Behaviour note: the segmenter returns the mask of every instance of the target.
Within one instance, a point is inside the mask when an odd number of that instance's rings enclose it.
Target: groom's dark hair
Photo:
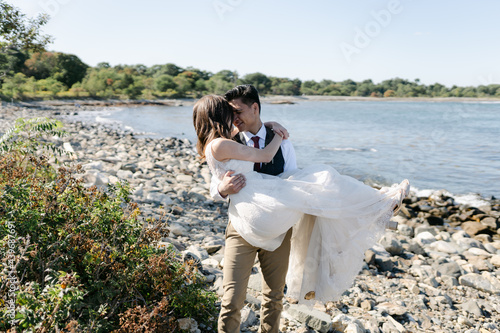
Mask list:
[[[229,102],[235,99],[241,98],[242,102],[248,106],[250,106],[254,103],[257,103],[259,108],[259,113],[260,115],[261,107],[260,100],[258,90],[254,86],[250,84],[240,85],[233,88],[225,93],[224,98]]]

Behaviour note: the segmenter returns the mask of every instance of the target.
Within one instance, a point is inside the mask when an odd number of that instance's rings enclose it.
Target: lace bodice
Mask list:
[[[222,162],[215,159],[212,153],[212,145],[215,140],[220,140],[218,139],[213,140],[206,146],[205,151],[206,160],[212,174],[216,176],[220,181],[224,175],[227,171],[232,170],[238,173],[246,174],[253,171],[253,167],[254,163],[249,161],[235,160],[232,159],[228,161]]]

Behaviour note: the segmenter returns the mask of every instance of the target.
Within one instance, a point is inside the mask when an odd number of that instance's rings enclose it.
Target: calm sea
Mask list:
[[[340,172],[372,184],[391,184],[408,178],[415,189],[445,189],[454,194],[478,193],[485,197],[493,196],[500,197],[500,102],[402,102],[308,101],[292,105],[262,104],[262,120],[277,120],[288,129],[291,135],[290,139],[295,146],[299,167],[317,163],[329,164]],[[166,107],[146,106],[99,112],[80,112],[78,117],[82,120],[121,125],[153,137],[168,137],[187,138],[194,142],[195,135],[192,123],[192,106]]]

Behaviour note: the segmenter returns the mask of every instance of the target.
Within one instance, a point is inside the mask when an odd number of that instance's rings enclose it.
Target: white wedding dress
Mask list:
[[[293,227],[289,268],[287,276],[287,296],[297,299],[302,303],[309,292],[314,291],[316,300],[331,301],[338,299],[345,290],[349,288],[363,265],[364,252],[376,243],[393,213],[394,205],[399,199],[403,185],[377,190],[351,177],[341,175],[334,169],[325,165],[316,165],[281,174],[279,177],[253,172],[254,163],[240,160],[218,161],[212,155],[212,141],[207,146],[205,151],[207,163],[213,175],[221,179],[229,169],[246,176],[246,186],[238,193],[230,196],[229,213],[230,221],[241,236],[251,245],[267,250],[272,251],[279,247],[287,231]]]

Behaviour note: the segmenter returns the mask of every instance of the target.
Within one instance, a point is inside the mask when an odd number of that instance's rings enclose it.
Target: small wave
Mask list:
[[[413,187],[412,186],[410,192],[414,193],[418,197],[427,197],[433,199],[439,199],[443,195],[453,198],[456,204],[460,204],[467,205],[473,207],[479,207],[484,206],[489,204],[489,202],[479,195],[475,193],[463,194],[456,195],[446,190],[423,189],[423,190]]]
[[[108,124],[114,124],[118,123],[118,121],[107,118],[102,117],[100,116],[96,116],[95,121],[99,123]]]
[[[464,102],[464,104],[500,104],[500,101],[466,101],[468,102]]]
[[[343,147],[322,147],[321,150],[334,151],[341,151],[360,152],[368,152],[368,151],[372,152],[376,152],[378,151],[374,148],[361,148]]]
[[[467,205],[474,207],[479,207],[484,206],[489,204],[489,202],[485,200],[478,194],[467,194],[463,195],[457,195],[453,197],[456,203]]]

